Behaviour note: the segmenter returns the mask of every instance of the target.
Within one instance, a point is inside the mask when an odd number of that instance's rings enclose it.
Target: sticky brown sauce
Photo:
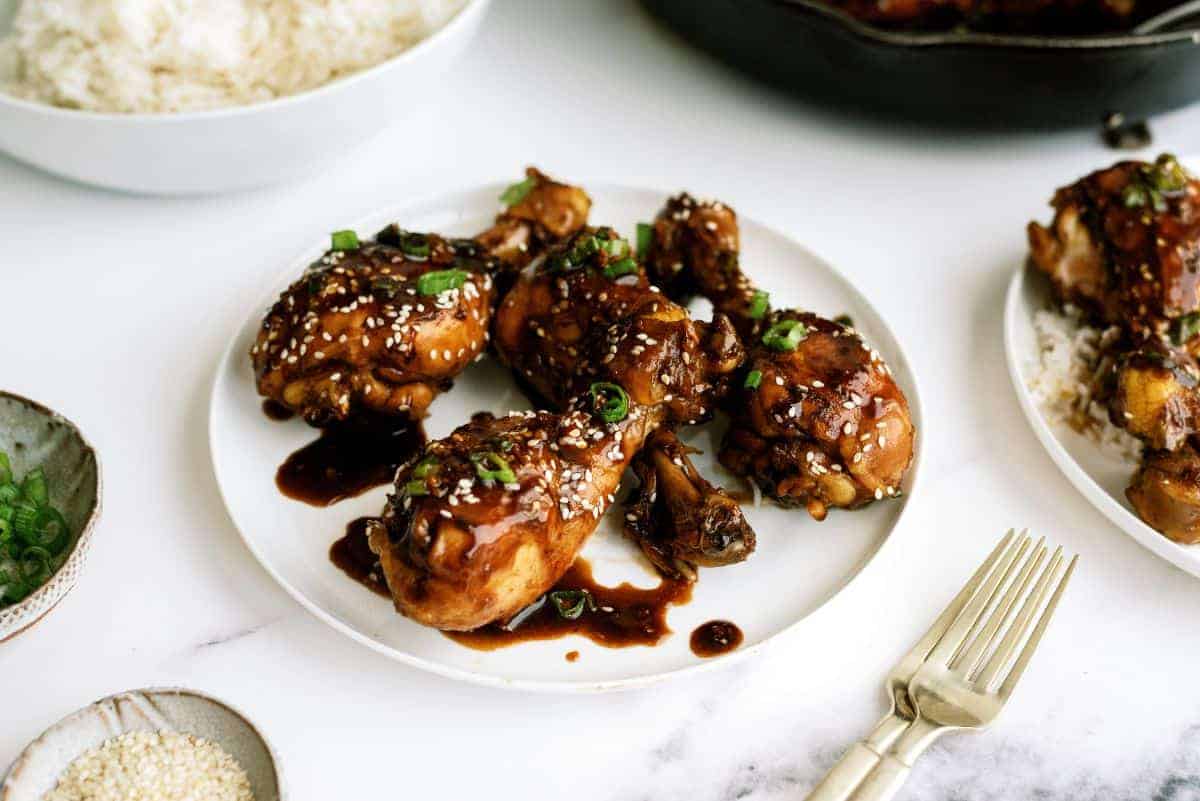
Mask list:
[[[324,429],[318,438],[290,455],[279,468],[276,475],[277,488],[287,497],[316,506],[328,506],[392,481],[398,467],[421,452],[427,442],[420,424],[403,421],[388,420],[370,425],[334,426]]]
[[[703,624],[693,631],[690,638],[690,647],[695,655],[705,658],[709,658],[721,655],[734,650],[741,644],[744,638],[743,633],[737,625],[731,622],[722,620],[714,620]]]
[[[617,648],[639,645],[654,646],[671,632],[665,620],[670,607],[684,604],[691,600],[692,584],[683,580],[661,579],[657,587],[645,589],[624,583],[616,587],[605,587],[595,581],[590,563],[579,557],[552,590],[588,590],[595,602],[595,610],[585,610],[579,618],[571,620],[560,615],[548,600],[510,629],[494,623],[471,632],[442,632],[448,637],[463,645],[479,650],[490,651],[527,641],[556,639],[573,634],[579,634],[604,647]]]
[[[272,420],[279,421],[285,421],[294,417],[294,412],[290,409],[274,400],[267,399],[262,402],[262,410],[265,416]]]
[[[332,545],[329,552],[329,558],[337,567],[351,579],[375,593],[389,599],[391,597],[383,577],[378,558],[370,549],[368,543],[369,526],[378,518],[363,517],[350,522],[346,527],[345,534]]]

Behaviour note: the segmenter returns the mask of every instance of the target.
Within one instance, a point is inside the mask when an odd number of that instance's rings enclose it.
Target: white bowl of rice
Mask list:
[[[0,149],[17,159],[69,179],[120,190],[156,194],[214,193],[274,183],[313,172],[435,97],[438,76],[466,49],[478,28],[490,0],[0,0]]]

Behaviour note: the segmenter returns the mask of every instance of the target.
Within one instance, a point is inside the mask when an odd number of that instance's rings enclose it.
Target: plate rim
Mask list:
[[[1149,526],[1115,499],[1084,470],[1059,441],[1026,387],[1015,343],[1015,328],[1023,289],[1031,268],[1023,262],[1011,277],[1006,293],[1003,318],[1005,358],[1011,383],[1027,422],[1042,446],[1058,469],[1084,498],[1129,537],[1153,553],[1186,573],[1200,578],[1200,549],[1191,552],[1187,546],[1175,543]]]
[[[214,426],[218,411],[218,394],[224,373],[234,358],[240,332],[264,296],[295,273],[296,265],[308,262],[318,240],[295,252],[280,272],[267,275],[255,289],[253,309],[237,317],[236,329],[218,360],[209,394],[209,408],[206,417],[209,456],[215,483],[229,519],[245,546],[271,578],[307,612],[342,634],[385,657],[442,677],[485,687],[551,694],[588,694],[638,689],[739,664],[763,652],[771,644],[786,636],[796,636],[800,627],[827,613],[834,602],[881,562],[881,553],[890,552],[921,483],[926,421],[924,414],[921,383],[909,354],[889,323],[858,285],[827,259],[801,242],[799,237],[748,215],[745,219],[775,234],[820,263],[864,306],[875,315],[894,344],[894,354],[907,368],[910,385],[905,393],[912,414],[920,422],[914,438],[914,455],[906,477],[910,488],[886,537],[863,559],[857,570],[811,611],[753,645],[683,667],[630,677],[594,680],[560,680],[511,678],[443,663],[391,647],[371,637],[329,613],[278,572],[243,529],[235,516],[220,475]],[[502,191],[510,182],[495,180],[461,184],[442,191],[423,194],[406,202],[380,207],[359,216],[349,227],[368,228],[378,216],[401,216],[406,211],[427,207],[447,198],[482,191]],[[671,196],[672,192],[649,186],[601,180],[587,180],[585,175],[578,184],[597,194],[628,191]]]

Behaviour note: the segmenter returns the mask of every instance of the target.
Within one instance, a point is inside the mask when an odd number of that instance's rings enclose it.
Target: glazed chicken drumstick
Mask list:
[[[850,327],[797,309],[771,311],[767,294],[756,289],[739,267],[736,213],[719,202],[700,202],[685,194],[670,200],[654,223],[646,264],[654,280],[669,280],[676,291],[696,291],[708,298],[718,312],[728,314],[747,340],[748,353],[739,384],[723,403],[731,421],[718,458],[733,472],[754,481],[767,496],[784,506],[803,506],[820,521],[831,507],[853,508],[896,495],[913,456],[914,432],[906,399],[880,355]]]
[[[563,410],[516,413],[503,417],[482,416],[428,447],[421,461],[398,472],[395,493],[370,537],[398,611],[422,623],[447,630],[468,630],[509,618],[543,594],[563,575],[615,497],[622,474],[653,430],[704,417],[712,407],[712,388],[723,385],[742,357],[736,338],[693,321],[683,308],[650,289],[624,242],[607,231],[582,233],[525,270],[502,304],[496,323],[496,347],[545,396],[561,400]],[[605,295],[613,304],[587,313],[579,309],[590,295]],[[553,345],[528,351],[526,338],[545,339],[553,332]]]
[[[564,410],[584,384],[606,371],[627,341],[629,352],[621,357],[646,362],[642,376],[651,379],[645,390],[670,408],[672,422],[694,424],[710,418],[718,400],[728,391],[728,376],[743,354],[728,318],[719,315],[712,323],[692,322],[690,329],[707,341],[709,357],[721,363],[717,380],[688,387],[691,354],[688,347],[660,348],[660,340],[651,332],[638,332],[621,338],[627,319],[640,308],[654,313],[673,304],[648,283],[627,242],[607,228],[582,231],[570,245],[550,255],[537,270],[525,272],[500,304],[495,323],[496,353],[549,408]],[[635,502],[627,506],[625,530],[663,575],[695,580],[697,566],[718,566],[744,560],[754,549],[755,537],[734,499],[700,475],[673,430],[659,429],[633,464],[640,481]],[[657,357],[657,368],[647,369]]]
[[[550,244],[583,226],[591,203],[583,190],[559,184],[531,168],[526,179],[505,192],[506,209],[492,227],[474,239],[450,239],[388,227],[364,244],[349,230],[334,235],[331,249],[286,290],[267,314],[250,353],[260,394],[301,415],[310,424],[321,426],[371,415],[423,417],[429,404],[485,348],[497,289],[495,284]]]
[[[1048,228],[1034,222],[1028,226],[1031,264],[1049,277],[1058,301],[1078,305],[1089,322],[1108,329],[1102,339],[1092,397],[1109,406],[1111,421],[1145,442],[1143,462],[1125,493],[1141,518],[1171,539],[1188,543],[1200,541],[1200,457],[1194,445],[1200,426],[1200,370],[1195,356],[1200,353],[1200,191],[1200,182],[1168,154],[1151,163],[1126,161],[1095,172],[1056,192],[1052,202],[1056,215]]]

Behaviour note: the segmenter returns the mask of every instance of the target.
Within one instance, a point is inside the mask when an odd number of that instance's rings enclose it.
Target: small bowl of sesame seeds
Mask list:
[[[110,696],[78,710],[50,727],[21,753],[0,786],[0,801],[127,801],[131,799],[230,801],[282,801],[284,793],[275,755],[262,734],[241,713],[221,701],[198,692],[176,688],[134,690]]]

